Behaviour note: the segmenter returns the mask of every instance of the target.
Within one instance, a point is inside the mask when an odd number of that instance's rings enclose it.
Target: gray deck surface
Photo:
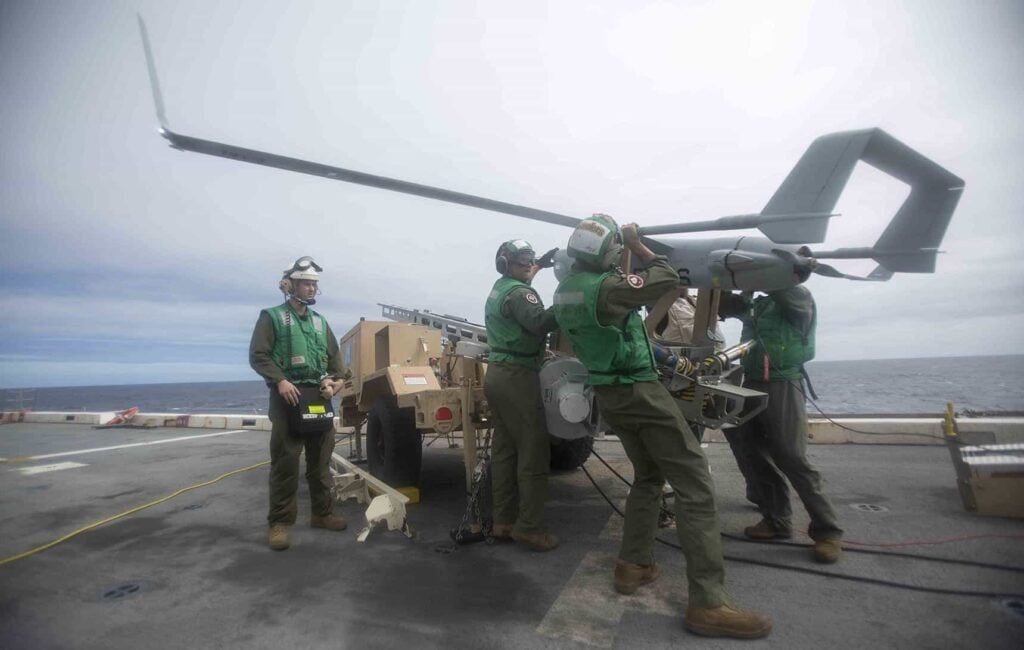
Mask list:
[[[738,603],[770,614],[776,627],[768,638],[754,641],[704,639],[686,633],[680,620],[685,607],[684,561],[680,552],[661,545],[655,550],[665,572],[657,582],[630,597],[616,595],[610,583],[620,521],[580,470],[552,475],[547,515],[550,528],[564,541],[556,551],[536,555],[512,544],[476,544],[441,554],[464,511],[462,452],[439,441],[425,449],[421,503],[408,508],[417,539],[377,529],[364,544],[355,541],[365,507],[348,500],[338,509],[351,520],[349,530],[339,533],[308,528],[308,495],[303,481],[300,487],[300,517],[287,552],[271,552],[266,545],[267,467],[262,466],[198,489],[80,535],[30,557],[0,565],[0,648],[591,648],[1024,648],[1024,600],[925,593],[728,560],[728,587]],[[244,432],[0,465],[0,561],[94,522],[267,458],[268,432]],[[808,454],[825,478],[849,540],[876,543],[919,541],[974,535],[985,537],[941,544],[898,547],[885,550],[1024,567],[1024,521],[971,515],[962,509],[945,447],[813,445]],[[831,568],[812,563],[808,548],[725,540],[726,556],[933,588],[1024,594],[1024,572],[851,552]],[[194,429],[97,430],[81,425],[8,424],[0,427],[0,457],[11,458],[115,446],[211,433]],[[706,450],[714,473],[724,533],[736,533],[759,518],[743,498],[740,477],[726,445],[713,444]],[[621,504],[628,489],[594,458],[586,466],[614,501]],[[632,472],[617,441],[598,442],[597,450],[628,478]],[[23,469],[66,461],[84,466],[25,475]],[[806,528],[806,513],[796,504],[797,524]],[[662,531],[662,537],[675,542],[674,531]],[[857,503],[885,508],[857,510]]]

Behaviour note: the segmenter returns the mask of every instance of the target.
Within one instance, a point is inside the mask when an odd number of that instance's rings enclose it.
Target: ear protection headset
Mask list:
[[[507,255],[507,242],[503,242],[499,247],[496,253],[495,262],[495,268],[499,274],[504,275],[508,272],[510,261]]]
[[[624,247],[622,243],[621,233],[617,231],[608,244],[607,249],[601,258],[600,267],[603,270],[609,270],[619,262]],[[632,272],[626,268],[625,273]]]
[[[509,271],[511,265],[518,255],[528,253],[533,257],[534,253],[532,246],[524,240],[509,240],[501,244],[496,252],[495,261],[495,269],[502,275],[506,275]]]

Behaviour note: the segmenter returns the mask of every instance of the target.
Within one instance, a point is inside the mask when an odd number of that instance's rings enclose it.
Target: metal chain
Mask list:
[[[491,543],[490,526],[487,526],[480,508],[480,491],[485,482],[490,480],[490,462],[489,451],[490,437],[489,432],[485,439],[484,446],[481,451],[480,458],[474,470],[471,490],[466,508],[459,526],[451,532],[453,542],[449,545],[440,545],[435,548],[436,552],[447,554],[454,552],[461,544],[465,538],[465,534],[469,529],[470,521],[480,521],[485,542]]]

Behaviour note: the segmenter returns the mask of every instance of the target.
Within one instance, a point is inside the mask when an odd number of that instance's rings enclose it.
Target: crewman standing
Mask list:
[[[252,335],[249,354],[250,366],[264,378],[270,390],[268,414],[272,426],[270,441],[271,470],[269,480],[269,547],[274,550],[284,550],[290,546],[288,528],[296,522],[299,457],[304,448],[306,455],[306,475],[312,506],[310,526],[336,531],[346,529],[347,523],[342,516],[333,514],[329,463],[335,444],[332,420],[329,429],[315,433],[302,432],[289,416],[299,408],[305,394],[318,394],[322,389],[333,397],[342,385],[338,342],[324,317],[310,308],[316,301],[320,268],[309,256],[298,258],[291,268],[285,270],[279,286],[286,299],[284,303],[261,311]]]
[[[556,290],[553,306],[561,329],[569,335],[578,358],[587,367],[602,416],[620,440],[634,468],[634,482],[627,499],[622,543],[614,572],[614,588],[622,594],[632,594],[641,586],[655,581],[661,572],[652,555],[662,490],[666,479],[677,495],[677,534],[686,559],[689,598],[684,620],[686,628],[697,635],[756,638],[768,635],[772,624],[766,616],[736,608],[724,587],[723,554],[712,483],[705,458],[698,443],[665,387],[659,382],[650,343],[637,309],[678,288],[679,276],[663,256],[655,255],[639,238],[636,223],[620,228],[610,216],[597,214],[578,223],[566,247],[575,264]],[[646,268],[642,272],[625,274],[616,267],[624,244]]]
[[[542,405],[538,372],[544,359],[547,333],[558,327],[552,310],[546,309],[530,283],[540,268],[532,246],[524,240],[502,242],[495,255],[495,268],[501,276],[494,284],[485,304],[485,322],[490,350],[484,389],[491,411],[494,429],[491,456],[493,504],[493,535],[500,539],[510,538],[536,551],[547,551],[557,547],[559,539],[544,528],[544,513],[550,464],[550,444]]]
[[[735,293],[724,304],[730,315],[738,316],[743,324],[741,340],[755,340],[755,346],[742,360],[745,387],[768,394],[767,408],[742,425],[725,431],[740,469],[756,494],[762,520],[744,530],[746,537],[762,540],[790,538],[792,534],[792,511],[787,480],[791,483],[810,516],[808,534],[814,541],[813,558],[820,563],[836,563],[842,555],[842,531],[834,508],[823,490],[823,481],[806,456],[808,433],[804,390],[801,384],[806,377],[804,364],[814,357],[817,310],[812,294],[803,284],[757,296],[751,301]]]

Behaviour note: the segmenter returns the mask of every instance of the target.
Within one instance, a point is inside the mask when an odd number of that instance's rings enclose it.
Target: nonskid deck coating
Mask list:
[[[43,552],[0,566],[0,627],[5,648],[249,647],[436,648],[550,648],[763,647],[796,648],[1021,647],[1024,618],[1002,599],[930,594],[747,564],[744,559],[939,588],[1024,594],[1024,573],[854,553],[832,568],[812,564],[806,548],[726,540],[728,588],[738,603],[770,614],[776,627],[767,639],[749,642],[697,638],[684,632],[685,564],[679,551],[659,545],[655,552],[665,571],[656,583],[627,598],[611,590],[611,571],[622,523],[580,471],[552,474],[547,522],[564,543],[553,552],[538,555],[511,544],[465,546],[447,554],[448,530],[458,524],[464,508],[462,453],[439,440],[425,449],[421,503],[408,508],[417,539],[378,530],[363,545],[355,541],[364,509],[350,500],[338,507],[351,521],[349,530],[337,533],[308,528],[308,491],[300,480],[300,515],[289,551],[274,554],[266,548],[266,466],[237,474],[78,536]],[[118,449],[48,460],[0,464],[0,560],[112,515],[268,458],[268,432],[252,431],[152,445],[123,446],[189,436],[182,429],[97,430],[81,425],[10,424],[0,427],[0,457],[11,458],[107,447]],[[849,540],[884,543],[989,535],[960,542],[890,549],[895,551],[1024,567],[1024,521],[970,515],[961,507],[947,450],[941,447],[813,445],[808,454],[823,476]],[[725,444],[706,448],[715,479],[723,531],[737,533],[759,517],[743,498],[739,474]],[[627,488],[595,459],[586,467],[620,507]],[[628,478],[632,473],[617,442],[598,442],[597,451]],[[59,462],[79,464],[32,475],[19,470]],[[806,513],[796,504],[797,527],[806,527]]]

